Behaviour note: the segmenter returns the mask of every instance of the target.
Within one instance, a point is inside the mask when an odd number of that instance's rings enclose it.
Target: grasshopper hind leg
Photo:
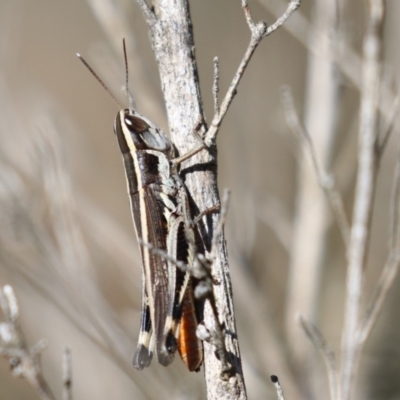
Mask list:
[[[153,336],[151,320],[150,315],[150,308],[148,302],[148,297],[145,289],[143,291],[140,329],[137,348],[134,354],[133,359],[133,365],[136,369],[141,370],[149,366],[151,362],[153,355]]]
[[[190,371],[198,371],[202,362],[203,355],[202,342],[196,337],[197,320],[196,309],[193,294],[193,283],[189,272],[183,272],[170,262],[169,264],[169,291],[170,295],[169,302],[168,313],[165,324],[163,339],[161,345],[161,355],[166,360],[172,360],[174,354],[177,350]],[[177,261],[183,262],[188,266],[192,265],[194,257],[193,251],[194,247],[194,235],[192,230],[186,230],[184,218],[178,218],[170,227],[174,240],[169,243],[170,254],[174,256]]]

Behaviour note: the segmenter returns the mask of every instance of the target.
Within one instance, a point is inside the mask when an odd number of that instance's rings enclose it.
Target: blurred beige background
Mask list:
[[[31,345],[44,337],[49,343],[43,357],[44,372],[56,397],[61,398],[61,359],[64,346],[72,348],[74,399],[135,399],[158,398],[191,399],[206,398],[202,374],[188,374],[178,357],[168,370],[154,363],[147,371],[137,372],[129,367],[139,330],[140,290],[140,264],[130,213],[122,164],[112,128],[117,109],[114,102],[76,58],[75,53],[80,52],[103,78],[122,103],[126,104],[121,88],[124,81],[123,50],[112,43],[86,1],[2,0],[0,6],[0,285],[12,284],[20,301],[22,326]],[[285,319],[294,320],[294,315],[285,316],[293,223],[296,216],[296,194],[299,188],[299,146],[286,127],[280,99],[280,87],[291,86],[296,107],[301,116],[305,107],[309,81],[309,52],[298,38],[282,28],[262,42],[248,68],[219,135],[219,189],[232,188],[232,204],[226,231],[230,256],[239,336],[249,397],[253,399],[276,398],[268,376],[278,373],[285,391],[285,380],[295,392],[296,375],[301,376],[292,361],[290,340],[285,339]],[[220,94],[222,98],[248,44],[250,36],[239,2],[230,0],[194,0],[190,2],[203,99],[208,121],[212,118],[212,87],[213,56],[220,59]],[[363,355],[358,383],[361,399],[400,399],[399,371],[400,327],[397,316],[400,289],[398,279]],[[156,66],[151,52],[146,28],[135,1],[119,0],[118,5],[126,22],[117,28],[126,33],[132,73],[130,87],[140,111],[167,130]],[[339,103],[328,165],[335,174],[349,215],[352,209],[358,122],[358,89],[338,68],[335,76]],[[326,231],[315,322],[334,349],[340,349],[346,263],[344,249],[337,226],[331,220]],[[396,125],[379,173],[365,292],[368,299],[386,259],[390,190],[398,138]],[[388,77],[398,81],[400,64],[398,47],[400,3],[395,0],[388,0],[384,42],[384,67]],[[339,22],[341,32],[356,54],[360,55],[365,11],[363,0],[339,2],[342,12]],[[12,378],[6,359],[0,359],[0,399],[36,399],[36,395],[26,382]],[[269,7],[279,7],[280,1],[250,1],[254,20],[275,21]],[[306,22],[313,20],[314,1],[304,0],[299,12]],[[268,333],[273,328],[280,346],[278,362],[271,352]],[[321,366],[321,374],[309,379],[321,390],[321,398],[327,398],[325,377]],[[299,327],[297,331],[307,353],[316,354]],[[286,379],[284,366],[294,369]]]

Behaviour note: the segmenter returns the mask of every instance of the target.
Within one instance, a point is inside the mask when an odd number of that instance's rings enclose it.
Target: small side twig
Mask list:
[[[218,57],[214,57],[213,64],[214,62],[213,77],[213,84],[212,89],[214,104],[214,113],[215,115],[219,115],[219,103],[218,99],[219,87],[219,61]]]
[[[332,400],[338,400],[338,371],[336,361],[335,353],[326,341],[322,334],[315,325],[305,319],[303,316],[299,315],[298,320],[301,328],[302,328],[306,335],[314,346],[320,353],[322,357],[325,364],[326,369],[329,382],[330,398]]]
[[[282,16],[277,19],[275,23],[269,26],[266,33],[265,32],[265,36],[269,35],[272,33],[284,24],[287,19],[300,7],[301,1],[302,0],[291,0],[286,10]]]
[[[336,188],[334,178],[329,174],[326,171],[318,160],[314,145],[311,137],[305,128],[301,123],[293,103],[293,100],[290,88],[286,86],[281,89],[281,99],[285,112],[286,121],[289,128],[293,134],[300,142],[311,158],[312,164],[320,186],[324,190],[341,232],[342,238],[347,249],[350,238],[350,225],[345,210],[342,198],[339,192]]]
[[[284,400],[284,397],[283,390],[280,384],[278,376],[274,375],[271,375],[271,381],[273,382],[276,389],[277,395],[278,396],[278,400]]]
[[[237,92],[237,88],[253,54],[263,38],[267,36],[280,27],[301,4],[301,0],[291,0],[284,14],[272,25],[268,29],[266,22],[262,21],[255,23],[252,18],[251,15],[247,0],[242,0],[242,8],[251,33],[251,40],[240,63],[236,73],[233,78],[228,90],[222,102],[218,113],[215,114],[208,130],[205,136],[205,141],[209,146],[215,142],[218,131],[223,119],[226,114],[233,99]]]

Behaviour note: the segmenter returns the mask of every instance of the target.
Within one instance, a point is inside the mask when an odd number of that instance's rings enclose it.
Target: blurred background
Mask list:
[[[168,131],[157,70],[142,16],[134,0],[53,1],[1,0],[0,13],[0,285],[12,284],[19,300],[22,326],[30,346],[43,338],[49,343],[42,357],[44,374],[57,398],[61,398],[62,377],[61,360],[65,345],[72,350],[74,399],[151,399],[156,398],[205,399],[203,373],[188,373],[178,357],[168,369],[154,363],[146,371],[137,372],[130,366],[139,330],[141,291],[140,261],[129,206],[121,158],[113,132],[113,123],[118,107],[74,55],[81,53],[125,106],[123,87],[125,77],[121,38],[127,38],[131,89],[139,111]],[[350,218],[356,173],[361,46],[365,27],[366,1],[305,1],[283,28],[263,40],[251,61],[218,137],[219,190],[229,187],[233,192],[226,231],[231,267],[239,338],[248,393],[251,399],[276,398],[268,376],[278,374],[288,399],[328,398],[327,382],[322,362],[296,321],[299,312],[317,325],[333,349],[339,351],[343,319],[346,268],[345,247],[338,228],[309,161],[297,139],[288,130],[280,97],[282,85],[290,86],[297,111],[310,132],[321,164],[334,174]],[[251,38],[239,1],[225,0],[190,1],[202,95],[208,122],[213,114],[212,91],[213,57],[220,57],[220,97],[225,93]],[[356,399],[400,399],[400,327],[397,304],[400,300],[400,282],[396,280],[380,317],[362,355]],[[363,301],[367,304],[387,257],[390,195],[398,138],[395,118],[393,132],[379,168]],[[387,103],[394,99],[393,83],[399,79],[400,63],[398,47],[400,2],[388,0],[383,39],[383,82],[389,93]],[[37,395],[24,380],[13,378],[6,358],[0,360],[0,399],[37,399]],[[280,0],[250,1],[253,18],[272,24],[288,4]]]

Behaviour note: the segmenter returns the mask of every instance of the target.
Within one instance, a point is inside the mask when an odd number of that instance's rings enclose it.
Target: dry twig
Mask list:
[[[217,133],[224,117],[226,114],[233,99],[236,94],[237,88],[251,58],[262,39],[269,35],[281,26],[299,7],[301,3],[301,0],[291,0],[286,10],[283,15],[279,17],[275,23],[268,27],[265,21],[261,21],[257,23],[252,19],[250,9],[247,0],[242,0],[242,6],[251,34],[251,39],[244,55],[235,75],[223,100],[218,113],[215,114],[211,123],[210,127],[205,136],[205,142],[209,145],[215,143]]]
[[[284,397],[282,388],[279,381],[278,376],[274,375],[271,376],[271,381],[273,382],[276,389],[277,394],[278,398],[278,400],[284,400]]]
[[[295,137],[300,141],[311,160],[313,168],[319,184],[324,191],[332,209],[341,232],[344,243],[347,249],[349,243],[350,231],[348,219],[346,214],[342,197],[340,193],[335,186],[335,181],[332,175],[327,172],[319,161],[315,149],[312,139],[307,131],[300,121],[296,110],[293,103],[291,92],[289,87],[283,87],[281,97],[283,106],[284,106],[287,125]]]
[[[325,364],[326,369],[329,382],[330,400],[338,400],[338,372],[337,368],[336,359],[334,352],[325,339],[321,332],[311,322],[307,321],[301,314],[298,318],[298,321],[301,327],[314,346],[321,354]]]
[[[9,284],[0,289],[0,304],[4,317],[4,322],[0,322],[0,354],[9,359],[12,372],[15,377],[23,377],[35,390],[39,397],[43,400],[56,400],[42,372],[40,357],[47,344],[43,340],[29,348],[20,325],[19,306],[13,289]]]
[[[220,112],[219,105],[218,95],[219,91],[219,62],[218,57],[214,57],[214,71],[212,91],[213,95],[214,105],[214,113],[215,115],[219,115],[219,110]]]
[[[387,260],[382,272],[371,300],[368,306],[364,317],[359,326],[357,338],[358,346],[360,346],[359,352],[369,336],[375,324],[382,309],[384,303],[396,277],[398,272],[400,261],[400,152],[398,151],[397,159],[393,181],[392,190],[390,212],[389,243],[389,252]]]
[[[363,82],[360,115],[358,168],[349,251],[348,250],[348,264],[346,290],[347,289],[344,326],[342,336],[342,351],[340,397],[344,400],[350,399],[357,370],[357,359],[359,355],[358,337],[357,333],[359,328],[362,287],[369,237],[373,198],[375,189],[377,160],[375,150],[378,113],[377,106],[379,102],[381,69],[380,60],[381,43],[380,38],[384,12],[384,2],[380,0],[369,0],[369,12],[363,50]]]

